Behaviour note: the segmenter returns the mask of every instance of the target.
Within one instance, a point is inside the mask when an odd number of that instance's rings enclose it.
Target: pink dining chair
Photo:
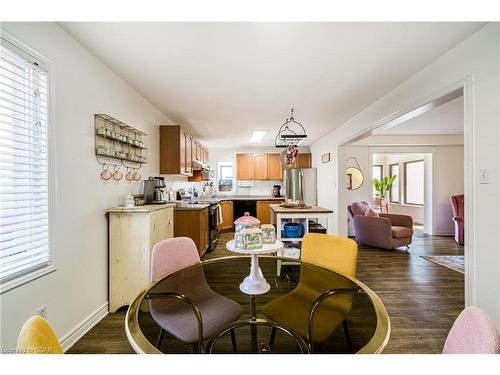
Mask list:
[[[159,292],[173,292],[187,297],[189,301],[184,298],[166,298],[150,299],[150,313],[155,322],[161,327],[156,346],[160,348],[165,330],[181,341],[192,344],[195,351],[203,352],[203,340],[209,338],[227,324],[237,320],[243,311],[240,304],[213,291],[209,286],[205,278],[202,267],[193,267],[185,270],[177,277],[167,278],[152,289],[152,294]],[[178,237],[160,241],[154,247],[152,252],[151,269],[152,281],[157,281],[179,270],[201,262],[198,253],[197,248],[192,239],[185,237]],[[236,341],[234,331],[230,330],[233,352],[236,352]]]
[[[464,309],[455,321],[447,337],[443,350],[443,354],[500,354],[500,341],[498,333],[495,326],[489,316],[476,306],[471,306]]]

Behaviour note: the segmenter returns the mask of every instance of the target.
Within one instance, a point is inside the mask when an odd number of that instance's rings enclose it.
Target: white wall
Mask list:
[[[3,29],[49,59],[51,63],[54,104],[53,123],[56,164],[56,198],[54,216],[54,236],[52,240],[52,255],[57,271],[1,295],[1,347],[15,347],[18,334],[23,323],[35,313],[35,309],[44,304],[48,305],[48,319],[52,323],[59,338],[65,338],[83,321],[98,310],[103,312],[108,299],[108,259],[106,209],[122,204],[125,194],[142,192],[142,183],[116,182],[102,183],[99,178],[100,168],[94,156],[93,113],[106,113],[149,134],[149,163],[139,172],[145,177],[157,174],[159,169],[158,152],[158,124],[170,124],[169,120],[72,38],[55,23],[2,23]]]
[[[402,83],[370,106],[330,133],[326,135],[312,145],[313,165],[318,167],[318,194],[319,204],[333,209],[337,218],[334,224],[336,232],[345,235],[347,231],[346,223],[347,216],[345,207],[339,207],[339,202],[345,202],[345,182],[337,180],[343,177],[343,173],[339,173],[338,166],[345,166],[346,156],[344,150],[339,145],[413,109],[418,107],[437,96],[453,90],[463,82],[466,86],[465,101],[467,107],[472,99],[473,112],[466,111],[465,118],[472,122],[473,130],[470,144],[466,144],[466,148],[472,155],[471,185],[465,187],[465,193],[474,203],[472,212],[466,212],[470,220],[469,227],[471,237],[466,240],[473,252],[466,260],[466,267],[471,269],[474,276],[466,275],[466,298],[469,304],[474,304],[486,310],[500,327],[500,275],[497,271],[500,267],[500,253],[498,249],[498,243],[500,192],[498,185],[498,176],[500,172],[499,133],[500,114],[498,110],[500,81],[499,69],[500,25],[496,23],[490,23],[410,78]],[[490,184],[479,184],[479,169],[489,169]],[[332,154],[332,163],[321,164],[321,155],[328,152]]]
[[[251,148],[210,148],[209,153],[209,164],[215,171],[214,187],[218,188],[218,163],[223,162],[232,162],[234,167],[236,168],[236,153],[278,153],[282,152],[283,148],[267,147],[255,147]],[[218,194],[223,195],[235,194],[236,195],[271,195],[273,185],[277,184],[282,186],[282,180],[272,180],[260,181],[256,180],[250,181],[241,181],[233,180],[233,191],[229,192],[217,192]],[[310,152],[309,148],[305,147],[299,147],[299,152]],[[284,190],[281,190],[281,194],[284,195]]]

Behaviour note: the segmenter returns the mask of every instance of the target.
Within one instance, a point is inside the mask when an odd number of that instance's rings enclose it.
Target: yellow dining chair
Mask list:
[[[63,354],[63,350],[51,325],[42,317],[37,315],[32,317],[25,322],[18,337],[17,348],[18,353],[27,354]]]
[[[301,267],[300,277],[297,287],[289,293],[273,300],[263,307],[263,311],[266,316],[284,326],[297,332],[305,339],[309,339],[309,312],[316,299],[324,292],[331,289],[340,288],[352,289],[352,283],[327,270],[332,270],[338,273],[352,278],[356,278],[356,270],[358,250],[356,242],[350,239],[326,234],[309,233],[304,236],[301,251],[301,261],[314,264],[329,269],[312,268],[305,266]],[[351,310],[353,295],[349,294],[338,294],[327,298],[319,305],[314,316],[312,327],[313,335],[312,340],[309,344],[312,352],[314,343],[321,343],[327,341],[340,324],[343,324],[344,332],[349,349],[352,353],[352,346],[347,323],[345,319]],[[271,333],[270,348],[274,345],[276,330]]]

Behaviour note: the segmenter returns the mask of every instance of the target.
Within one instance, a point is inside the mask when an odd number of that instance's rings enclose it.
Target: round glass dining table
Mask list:
[[[212,259],[178,270],[147,286],[132,302],[127,312],[125,326],[128,340],[137,353],[204,353],[208,354],[225,353],[289,353],[293,354],[308,353],[381,353],[389,340],[390,332],[390,320],[384,305],[378,296],[361,282],[320,266],[286,258],[287,265],[279,265],[277,261],[284,259],[276,256],[259,256],[260,271],[272,288],[267,292],[259,295],[249,295],[242,292],[238,286],[248,274],[250,266],[250,256],[232,256]],[[203,320],[203,312],[210,300],[204,297],[204,293],[219,300],[230,301],[231,306],[238,306],[240,314],[214,330],[211,335],[200,340],[199,334],[209,322]],[[187,329],[178,324],[192,324],[188,328],[198,333],[198,339],[182,341],[174,333]],[[171,314],[161,321],[155,312],[157,300],[167,305]],[[226,312],[223,305],[219,309],[216,314],[223,317]],[[179,315],[176,308],[188,317]]]

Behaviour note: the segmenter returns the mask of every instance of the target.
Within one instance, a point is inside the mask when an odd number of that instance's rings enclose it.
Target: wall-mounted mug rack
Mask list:
[[[148,138],[147,134],[116,119],[106,114],[94,114],[95,151],[96,159],[102,167],[101,177],[105,180],[109,180],[107,171],[111,167],[115,170],[112,177],[116,180],[120,180],[123,175],[119,170],[122,166],[126,168],[128,172],[133,171],[135,178],[127,178],[128,181],[136,181],[140,179],[140,175],[138,171],[143,164],[147,163]]]

